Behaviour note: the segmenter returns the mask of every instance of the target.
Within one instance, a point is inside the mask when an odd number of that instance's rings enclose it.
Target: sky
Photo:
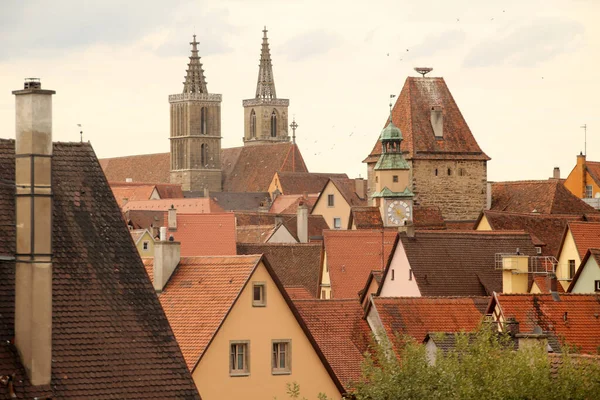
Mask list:
[[[241,147],[243,134],[243,100],[254,97],[263,26],[267,26],[278,97],[290,99],[289,113],[298,121],[297,142],[311,172],[345,172],[351,177],[366,176],[366,165],[360,162],[368,155],[386,121],[390,94],[398,94],[408,76],[418,76],[413,67],[433,67],[429,76],[443,76],[480,147],[493,159],[488,164],[488,180],[547,179],[558,166],[565,178],[584,149],[583,123],[587,125],[587,159],[600,161],[600,79],[596,78],[600,57],[600,0],[436,0],[424,1],[250,0],[127,0],[1,0],[0,15],[0,137],[14,138],[14,100],[11,91],[22,88],[24,77],[41,77],[43,88],[57,90],[53,100],[53,136],[55,141],[78,141],[81,123],[85,140],[91,141],[98,158],[169,152],[169,94],[181,93],[192,34],[196,33],[210,93],[222,93],[222,147]]]

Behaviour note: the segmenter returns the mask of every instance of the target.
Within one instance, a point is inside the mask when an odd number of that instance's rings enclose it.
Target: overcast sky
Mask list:
[[[443,76],[480,146],[492,159],[488,165],[488,180],[547,179],[557,165],[565,178],[584,144],[582,124],[588,124],[587,159],[600,161],[600,23],[600,1],[594,0],[434,0],[426,1],[236,0],[174,0],[166,1],[134,0],[0,0],[0,137],[14,137],[14,99],[10,91],[21,88],[24,77],[40,77],[44,88],[58,91],[54,98],[54,141],[79,141],[78,124],[83,124],[84,140],[90,140],[99,158],[169,151],[169,94],[181,93],[192,33],[197,32],[209,92],[222,94],[222,147],[242,146],[243,126],[242,100],[254,97],[263,26],[267,24],[278,97],[290,99],[290,115],[296,115],[298,143],[310,171],[347,172],[351,177],[366,176],[366,166],[360,162],[368,155],[388,115],[389,94],[399,94],[407,76],[416,76],[413,66],[433,66],[432,76]]]

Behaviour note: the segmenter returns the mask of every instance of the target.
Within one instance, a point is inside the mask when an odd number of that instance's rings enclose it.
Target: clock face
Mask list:
[[[388,203],[387,208],[387,214],[388,222],[394,225],[404,225],[410,218],[411,214],[411,210],[409,204],[401,200],[395,200]]]

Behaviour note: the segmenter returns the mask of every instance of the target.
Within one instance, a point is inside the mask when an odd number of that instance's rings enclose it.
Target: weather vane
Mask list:
[[[296,123],[295,118],[295,114],[293,117],[293,121],[291,125],[290,126],[292,129],[293,134],[292,137],[293,142],[295,145],[295,141],[296,135],[295,137],[295,132],[299,125]]]
[[[77,124],[77,125],[80,129],[80,141],[82,144],[83,140],[83,133],[82,126],[81,124]]]

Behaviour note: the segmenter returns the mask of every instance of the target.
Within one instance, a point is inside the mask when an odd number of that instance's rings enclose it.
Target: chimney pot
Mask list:
[[[308,208],[302,201],[297,208],[297,235],[300,243],[308,243]]]
[[[173,231],[177,230],[177,215],[176,210],[172,204],[171,207],[168,211],[168,230]]]
[[[560,179],[560,168],[558,167],[554,167],[553,174],[553,178],[556,179]]]

